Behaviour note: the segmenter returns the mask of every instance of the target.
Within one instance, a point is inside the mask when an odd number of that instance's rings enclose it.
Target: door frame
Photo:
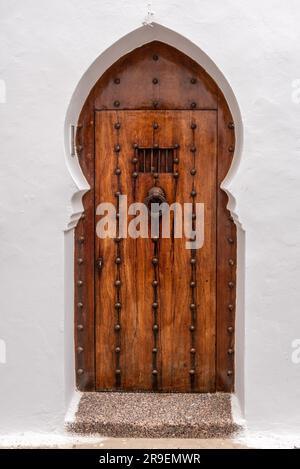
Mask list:
[[[78,389],[85,391],[95,390],[95,357],[94,274],[94,262],[93,241],[95,229],[95,213],[93,187],[94,189],[94,112],[98,105],[99,95],[104,95],[112,80],[127,63],[131,63],[135,54],[142,49],[146,50],[158,48],[169,49],[179,62],[184,64],[188,70],[193,70],[217,99],[218,123],[218,149],[217,156],[218,160],[217,181],[218,185],[217,198],[217,306],[216,391],[232,392],[234,388],[234,338],[236,291],[236,227],[230,213],[227,209],[228,198],[226,193],[220,187],[230,167],[233,157],[235,145],[235,137],[234,124],[228,105],[221,90],[201,66],[181,52],[165,44],[154,41],[131,52],[119,60],[102,75],[91,91],[83,107],[79,117],[76,138],[76,149],[82,171],[90,185],[91,189],[83,198],[84,212],[75,229],[75,341],[76,380]],[[115,109],[116,101],[112,101],[111,109]],[[123,110],[122,103],[117,107]]]

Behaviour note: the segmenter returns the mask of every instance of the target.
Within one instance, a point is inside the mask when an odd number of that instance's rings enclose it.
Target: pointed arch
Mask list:
[[[80,114],[84,105],[88,107],[88,100],[94,103],[98,100],[98,105],[108,109],[115,104],[104,100],[109,100],[109,82],[104,86],[106,77],[111,76],[112,67],[122,71],[122,64],[128,64],[128,59],[133,50],[146,44],[150,47],[157,40],[171,46],[192,68],[194,63],[201,72],[202,100],[199,108],[212,107],[223,101],[226,116],[220,116],[222,121],[226,120],[228,124],[228,135],[232,135],[232,121],[235,126],[235,140],[230,141],[224,136],[224,145],[229,149],[230,163],[221,168],[220,179],[220,185],[227,195],[228,200],[223,191],[223,198],[231,213],[227,213],[229,224],[232,230],[232,216],[236,222],[237,218],[235,211],[235,200],[228,190],[229,184],[237,169],[241,154],[242,140],[242,124],[238,106],[233,93],[228,83],[220,71],[201,49],[176,33],[155,23],[154,28],[139,28],[123,38],[112,46],[99,56],[87,71],[80,81],[73,95],[68,111],[65,124],[65,133],[67,164],[78,189],[73,196],[72,203],[73,211],[68,223],[68,228],[73,228],[77,225],[77,234],[80,234],[84,212],[82,201],[84,196],[89,193],[91,182],[88,177],[89,153],[91,157],[93,153],[86,149],[86,155],[84,155],[81,143],[87,126],[81,127]],[[84,389],[93,389],[93,375],[92,364],[90,361],[85,368],[91,368],[91,373],[88,372],[78,380],[79,388]],[[77,142],[77,151],[75,159],[70,153],[70,125],[78,125]],[[229,377],[232,370],[228,368],[219,378],[219,390],[232,390]],[[142,95],[139,107],[147,109],[150,105],[153,109],[153,98],[151,104],[142,102]],[[185,102],[181,105],[184,109],[190,105],[189,97],[185,96]],[[228,344],[224,351],[222,360],[228,359]],[[87,343],[92,335],[92,328],[88,328]],[[226,277],[227,267],[221,267],[220,270]],[[124,109],[130,108],[130,103],[125,103]],[[223,307],[227,312],[228,304],[224,303]],[[225,341],[228,334],[227,330],[223,337]],[[77,369],[83,369],[77,363]],[[227,383],[227,389],[224,389],[224,383]],[[75,335],[79,331],[76,326]],[[162,108],[167,106],[161,103]],[[75,305],[75,316],[76,310],[77,301]],[[235,278],[231,279],[235,284]]]

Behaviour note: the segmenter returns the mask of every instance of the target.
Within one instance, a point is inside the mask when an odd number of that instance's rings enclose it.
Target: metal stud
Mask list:
[[[157,78],[153,78],[152,83],[156,85],[157,83],[158,85],[158,79]]]
[[[153,348],[152,351],[153,353],[157,353],[158,351],[158,349],[157,348]]]
[[[190,351],[190,353],[195,354],[196,353],[196,349],[195,348],[191,348]]]
[[[190,325],[190,330],[193,331],[195,330],[195,326],[194,325]]]
[[[133,146],[134,149],[138,149],[138,144],[136,143],[134,143]]]
[[[152,129],[157,129],[158,127],[158,123],[157,122],[153,122],[152,127],[154,128]]]
[[[228,262],[230,266],[234,266],[234,260],[233,259],[229,259]]]
[[[196,170],[194,167],[193,169],[191,169],[190,173],[193,177],[195,175],[197,171]]]
[[[121,304],[122,303],[118,302],[116,303],[115,304],[115,308],[117,309],[121,309]]]
[[[234,284],[231,280],[229,283],[228,281],[228,286],[229,288],[233,288],[234,286]]]
[[[158,325],[156,324],[153,325],[153,330],[156,331],[158,331]]]
[[[116,369],[115,372],[115,374],[120,375],[121,374],[121,370],[120,369]]]
[[[115,259],[115,263],[117,264],[121,264],[121,259],[122,258],[118,257]]]
[[[158,281],[157,280],[153,280],[152,283],[153,287],[154,287],[158,286]]]
[[[115,174],[118,175],[122,174],[121,173],[121,169],[120,168],[116,168],[115,170]]]
[[[195,310],[196,308],[196,304],[192,303],[191,305],[190,303],[190,308],[191,310]]]
[[[155,368],[152,372],[153,375],[157,375],[158,373],[158,372]]]
[[[84,370],[80,368],[77,370],[77,374],[79,375],[82,375],[84,372]]]
[[[138,173],[137,172],[133,172],[132,175],[132,176],[135,180],[138,176]]]
[[[81,302],[80,301],[77,305],[79,309],[82,309],[83,307],[83,303]]]
[[[157,257],[153,257],[152,259],[152,263],[153,265],[157,265],[158,263],[158,258]]]
[[[158,307],[158,303],[157,302],[153,302],[152,304],[152,308],[155,309],[159,308]]]
[[[82,280],[78,280],[77,283],[77,284],[80,288],[83,284],[83,281]]]
[[[114,149],[116,153],[117,151],[117,153],[120,152],[121,148],[122,147],[118,144],[116,144]]]
[[[158,55],[156,54],[153,55],[153,60],[156,61],[159,59]]]
[[[138,162],[138,158],[134,157],[132,160],[132,163],[135,164]]]
[[[179,158],[177,157],[176,156],[173,160],[174,163],[177,164],[179,163]]]
[[[116,122],[114,125],[114,126],[116,130],[120,129],[121,125],[119,122]]]
[[[227,373],[228,376],[232,376],[233,374],[232,370],[228,370]]]
[[[176,179],[178,179],[179,175],[179,173],[175,171],[173,174],[173,178]]]
[[[115,84],[120,84],[120,78],[115,78],[114,81]]]
[[[115,197],[118,197],[122,194],[120,193],[122,192],[118,191],[116,192],[115,193]]]
[[[194,212],[192,215],[192,220],[195,220],[196,219],[196,215]],[[191,241],[193,241],[192,239]]]
[[[230,325],[227,329],[228,332],[231,333],[233,332],[233,327],[231,326]]]
[[[192,123],[191,125],[191,129],[194,130],[197,128],[197,124],[196,123]]]
[[[231,312],[234,308],[235,307],[231,304],[230,305],[229,303],[228,308]]]
[[[191,104],[191,108],[194,109],[195,109],[197,105],[196,102],[192,102]]]
[[[83,263],[83,259],[82,258],[78,258],[78,264],[82,264]]]
[[[195,374],[195,370],[194,369],[190,369],[189,372],[190,375],[194,375]]]
[[[196,264],[196,258],[192,258],[191,257],[190,262],[192,265]]]
[[[82,243],[80,244],[84,243],[85,239],[84,236],[81,236],[79,239],[79,243]]]
[[[227,240],[229,244],[233,244],[234,242],[235,241],[231,238],[227,238]]]
[[[179,144],[177,143],[174,144],[174,149],[178,149],[179,148]]]
[[[190,283],[190,287],[193,288],[195,288],[196,284],[196,282],[195,281],[191,281]]]
[[[154,174],[153,172],[153,175],[154,179],[158,179],[159,178],[159,174],[155,172]]]
[[[193,145],[190,149],[191,152],[195,153],[196,151],[196,147],[194,146]]]
[[[82,324],[78,324],[77,327],[78,330],[81,331],[85,328],[84,327]]]
[[[231,348],[228,349],[228,354],[231,355],[234,353],[234,350]]]
[[[229,122],[228,124],[228,128],[230,129],[234,129],[234,123],[233,122]]]
[[[232,153],[233,151],[234,153],[234,145],[233,147],[232,145],[228,147],[228,151]]]
[[[78,353],[82,353],[84,351],[83,347],[79,346],[78,348],[77,346],[77,351]]]
[[[115,286],[118,287],[121,285],[121,280],[117,279],[115,282]]]
[[[120,324],[116,324],[115,326],[115,330],[118,331],[122,328],[121,327]]]
[[[153,147],[155,148],[159,148],[159,144],[158,143],[154,143]]]
[[[114,107],[119,107],[120,106],[120,102],[117,100],[115,101],[114,102]]]
[[[121,350],[120,347],[116,347],[115,350],[116,353],[120,353]]]
[[[151,238],[152,242],[157,243],[159,241],[159,237],[158,236],[154,236]]]

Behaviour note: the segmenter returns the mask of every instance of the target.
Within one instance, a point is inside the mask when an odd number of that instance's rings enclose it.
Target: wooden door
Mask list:
[[[128,206],[134,202],[144,202],[149,190],[154,186],[162,188],[169,204],[179,202],[183,208],[185,203],[192,203],[195,211],[195,203],[204,203],[205,230],[203,248],[192,251],[186,248],[186,238],[175,238],[172,230],[170,238],[151,239],[147,238],[101,239],[95,236],[96,258],[101,259],[101,268],[95,271],[96,331],[96,388],[100,390],[119,389],[123,390],[192,391],[215,391],[216,283],[216,190],[217,115],[215,111],[100,111],[96,113],[95,136],[95,206],[107,201],[118,207],[118,194],[127,195]]]
[[[128,53],[113,64],[99,79],[89,93],[79,117],[75,145],[79,164],[90,188],[82,198],[84,210],[75,228],[75,300],[74,304],[76,381],[80,391],[106,390],[217,391],[231,392],[234,388],[234,338],[236,291],[236,228],[227,206],[228,198],[221,185],[231,165],[235,144],[234,122],[222,91],[202,67],[177,49],[156,40]],[[96,237],[96,227],[100,217],[95,214],[100,202],[110,202],[117,208],[118,192],[128,196],[128,202],[143,202],[153,186],[161,188],[168,202],[205,203],[204,246],[192,252],[184,248],[185,238],[162,238],[156,243],[148,239],[127,238],[119,242]],[[160,153],[160,166],[151,173],[151,157],[156,161]],[[102,269],[98,268],[98,259],[102,259]]]

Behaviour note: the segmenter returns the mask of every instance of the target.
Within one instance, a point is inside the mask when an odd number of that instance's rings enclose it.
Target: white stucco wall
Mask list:
[[[93,61],[101,69],[115,54],[156,34],[164,34],[205,61],[208,55],[207,64],[230,96],[229,84],[233,91],[230,102],[234,108],[236,99],[242,116],[244,136],[242,156],[239,167],[225,183],[233,198],[232,205],[247,235],[241,234],[240,266],[245,272],[245,289],[240,275],[237,363],[237,389],[249,428],[279,432],[296,432],[300,427],[300,365],[292,362],[292,341],[300,337],[299,303],[300,249],[299,245],[300,227],[298,215],[300,202],[300,103],[295,92],[300,76],[300,6],[298,0],[271,0],[244,2],[233,0],[157,0],[152,5],[157,23],[177,33],[172,34],[159,27],[140,29],[146,13],[146,2],[138,0],[53,0],[47,3],[36,0],[0,0],[0,20],[1,50],[0,71],[1,89],[6,89],[6,97],[0,96],[1,183],[0,188],[1,271],[0,288],[0,340],[6,347],[6,358],[0,361],[0,432],[61,430],[67,405],[73,389],[72,320],[72,232],[64,233],[80,209],[80,191],[86,188],[74,161],[66,158],[65,148],[68,125],[74,120],[84,92],[84,85],[93,79]],[[242,144],[240,124],[239,146]],[[232,111],[238,115],[238,107]],[[114,46],[125,35],[124,40]]]

